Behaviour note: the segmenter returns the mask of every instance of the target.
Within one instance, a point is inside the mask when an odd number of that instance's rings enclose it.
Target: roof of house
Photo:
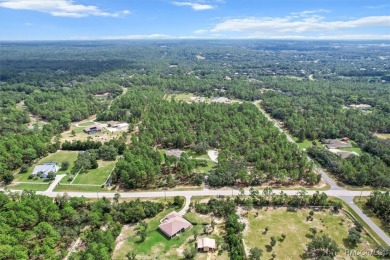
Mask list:
[[[180,156],[181,158],[181,154],[185,152],[184,151],[177,149],[171,149],[173,150],[169,150],[165,152],[165,155],[168,156],[174,156],[179,158]]]
[[[172,237],[183,229],[187,229],[192,226],[190,222],[189,222],[181,216],[176,212],[174,211],[166,216],[163,221],[163,223],[159,225],[159,229],[167,235],[167,236]]]
[[[224,97],[215,97],[210,101],[213,102],[222,103],[226,103],[230,101],[228,98]]]
[[[215,239],[213,239],[205,237],[206,238],[199,238],[197,241],[197,247],[198,249],[206,247],[215,249],[216,247],[216,243]]]
[[[32,175],[35,175],[39,173],[46,174],[50,173],[51,172],[56,172],[58,171],[58,167],[56,163],[53,163],[49,162],[47,163],[43,163],[45,164],[35,166],[34,171],[33,169]]]
[[[353,146],[349,143],[341,141],[337,139],[327,139],[323,141],[323,142],[328,149],[336,149],[342,147],[351,147]]]
[[[87,132],[91,131],[98,130],[98,131],[102,129],[102,127],[98,125],[95,124],[84,128],[84,131]]]

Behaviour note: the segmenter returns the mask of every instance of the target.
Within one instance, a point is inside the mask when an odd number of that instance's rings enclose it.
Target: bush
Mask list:
[[[26,164],[22,164],[21,169],[20,167],[20,172],[18,172],[22,174],[23,173],[27,173],[28,171],[28,165]]]
[[[351,228],[349,231],[349,236],[348,234],[347,241],[353,246],[358,246],[356,245],[360,242],[361,236],[359,232],[359,231],[354,228]]]
[[[179,208],[183,207],[185,200],[185,198],[179,196],[175,196],[172,205],[173,206],[177,208]]]
[[[67,161],[65,161],[61,163],[61,170],[65,170],[64,171],[68,170],[68,169],[70,165],[71,164]]]

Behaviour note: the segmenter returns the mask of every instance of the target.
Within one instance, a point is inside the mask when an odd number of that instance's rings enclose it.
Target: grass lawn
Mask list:
[[[296,143],[301,149],[306,149],[312,146],[313,146],[312,141],[306,139],[302,142],[298,142],[298,138],[297,137],[293,137],[293,139]],[[317,144],[317,146],[322,146],[319,140],[315,140]]]
[[[378,138],[381,139],[390,139],[390,133],[386,134],[380,133],[382,134],[378,133],[373,134]]]
[[[197,225],[186,231],[171,239],[167,238],[165,235],[158,231],[158,226],[162,218],[173,210],[172,208],[159,213],[154,219],[147,220],[148,225],[147,232],[147,237],[145,241],[141,243],[139,241],[139,237],[136,236],[135,226],[129,227],[126,231],[121,233],[126,239],[116,249],[113,254],[113,259],[125,259],[125,255],[129,252],[135,252],[138,258],[143,259],[152,259],[156,256],[160,257],[164,256],[164,259],[183,259],[179,255],[178,249],[182,249],[183,244],[185,249],[190,246],[194,246],[194,242],[192,241],[194,228],[201,232],[201,226]]]
[[[28,179],[29,175],[32,173],[35,166],[42,164],[46,162],[55,162],[59,164],[67,160],[70,164],[69,170],[73,167],[74,162],[77,158],[78,154],[78,151],[64,151],[60,150],[55,153],[50,154],[47,156],[39,160],[37,163],[30,167],[27,173],[20,174],[16,174],[15,177],[15,181],[26,182],[45,182],[44,180],[39,178],[35,180],[33,179]],[[64,174],[66,171],[59,170],[57,174]]]
[[[207,161],[207,166],[203,167],[204,166],[200,166],[195,169],[195,171],[202,173],[208,173],[215,165],[215,163],[211,161]]]
[[[25,190],[40,191],[44,191],[48,189],[49,187],[49,183],[45,184],[28,184],[22,183],[20,184],[10,185],[6,187],[13,190]]]
[[[94,184],[99,185],[104,184],[110,173],[115,165],[116,161],[106,161],[98,160],[99,167],[97,169],[93,169],[86,171],[88,172],[80,173],[73,182],[73,184]]]
[[[99,186],[88,186],[70,185],[64,185],[58,184],[54,189],[54,191],[63,192],[114,192],[106,188],[102,188]]]
[[[346,147],[342,148],[338,148],[339,150],[346,151],[355,152],[359,154],[362,154],[362,152],[361,148],[357,147]]]
[[[389,236],[390,236],[390,226],[383,221],[377,217],[375,215],[370,208],[369,208],[365,205],[366,201],[367,203],[368,197],[364,197],[358,198],[360,197],[355,197],[354,199],[354,203],[373,221],[377,225]]]
[[[174,95],[175,100],[178,101],[189,101],[191,97],[194,97],[195,95],[191,93],[178,93],[176,94],[168,94],[165,96],[165,100],[170,101],[171,101],[171,99]]]
[[[268,259],[272,258],[272,253],[276,253],[276,259],[300,259],[306,248],[306,244],[311,241],[311,234],[309,229],[316,227],[318,235],[327,234],[336,241],[340,249],[339,256],[344,259],[346,249],[350,249],[345,239],[348,235],[349,228],[353,227],[353,223],[344,213],[334,214],[329,210],[315,211],[314,217],[314,221],[306,221],[306,217],[309,215],[310,209],[302,209],[295,212],[289,211],[285,208],[279,208],[273,209],[269,208],[268,210],[253,210],[248,214],[247,219],[249,223],[247,228],[244,232],[245,245],[249,248],[258,247],[263,250],[263,255],[264,259]],[[362,235],[362,241],[355,249],[363,249],[370,250],[376,248],[376,244],[363,230]],[[278,241],[272,249],[270,246],[270,238],[273,236],[280,237],[283,233],[287,236],[283,242]],[[263,232],[268,225],[269,230],[267,233]],[[260,213],[256,218],[255,214],[256,212]],[[368,257],[367,259],[376,259]]]
[[[94,124],[94,122],[84,122],[77,125],[81,126],[79,127],[84,127],[89,126]]]

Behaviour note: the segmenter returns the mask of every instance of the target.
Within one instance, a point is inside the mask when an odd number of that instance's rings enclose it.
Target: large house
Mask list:
[[[102,130],[102,128],[98,125],[91,125],[93,126],[89,126],[84,128],[84,132],[86,132],[88,134],[94,134],[98,132],[101,132]]]
[[[48,162],[41,165],[36,166],[33,171],[31,175],[32,176],[36,177],[39,173],[41,178],[48,178],[49,173],[53,172],[56,173],[59,169],[58,165],[56,163],[52,162]]]
[[[328,149],[346,148],[352,147],[353,146],[349,143],[344,141],[341,141],[337,139],[327,139],[323,141],[323,142]]]
[[[164,234],[170,238],[171,238],[182,232],[183,232],[191,227],[192,227],[191,223],[189,222],[180,215],[175,211],[174,211],[169,214],[163,219],[161,224],[158,226],[159,230],[163,232]]]
[[[211,251],[215,251],[216,249],[216,241],[213,239],[211,239],[206,237],[204,238],[199,238],[197,241],[197,247],[198,251],[208,252]]]

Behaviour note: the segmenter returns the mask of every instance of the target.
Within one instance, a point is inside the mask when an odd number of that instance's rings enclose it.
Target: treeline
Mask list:
[[[374,191],[370,196],[367,202],[366,201],[366,206],[368,206],[370,210],[372,210],[378,218],[382,219],[385,223],[390,224],[390,194],[388,191],[384,193],[383,193],[379,191]]]
[[[308,154],[318,162],[338,179],[347,184],[360,186],[367,185],[378,187],[390,187],[390,174],[389,167],[384,164],[378,157],[370,156],[369,154],[365,153],[360,156],[352,156],[346,159],[343,159],[337,155],[323,148],[313,146],[307,149]]]
[[[94,202],[89,202],[84,198],[62,196],[54,199],[45,196],[37,195],[33,192],[24,191],[20,194],[15,192],[8,196],[0,192],[0,259],[13,259],[17,260],[28,259],[62,259],[67,255],[70,244],[80,236],[85,249],[73,254],[70,259],[111,259],[111,254],[115,244],[115,238],[119,234],[122,224],[135,223],[146,218],[153,217],[163,209],[163,205],[159,203],[135,201],[119,203],[117,199],[112,202],[104,198]],[[105,227],[104,231],[100,228]]]

